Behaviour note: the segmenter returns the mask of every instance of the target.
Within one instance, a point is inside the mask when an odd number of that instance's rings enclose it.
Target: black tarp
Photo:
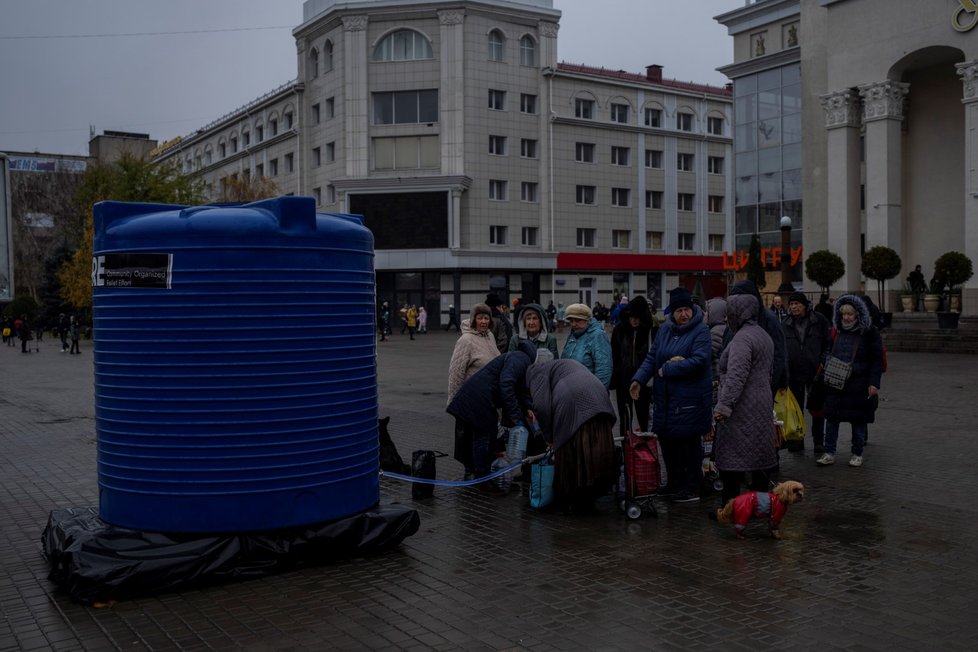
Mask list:
[[[133,598],[186,588],[261,577],[305,566],[320,565],[346,558],[378,554],[395,547],[418,530],[420,521],[417,511],[402,505],[390,504],[376,506],[362,513],[334,521],[285,530],[253,533],[189,534],[168,534],[137,531],[114,526],[101,521],[95,507],[81,507],[53,510],[42,534],[44,551],[52,567],[49,577],[76,600],[86,604]]]

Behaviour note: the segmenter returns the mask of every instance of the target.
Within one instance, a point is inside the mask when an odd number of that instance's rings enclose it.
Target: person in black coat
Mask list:
[[[531,406],[526,388],[526,371],[536,358],[536,348],[528,340],[521,340],[518,351],[505,353],[496,357],[462,384],[445,410],[460,422],[472,444],[472,457],[476,478],[489,475],[493,456],[498,420],[497,410],[502,409],[502,424],[507,427],[527,422],[527,413]],[[494,485],[490,482],[482,485],[484,489],[494,493]]]
[[[869,310],[861,299],[854,295],[845,295],[836,299],[834,314],[835,339],[829,355],[851,365],[851,370],[842,387],[834,388],[826,381],[825,412],[826,423],[824,444],[825,452],[815,462],[820,466],[834,464],[840,423],[847,422],[851,424],[852,436],[850,467],[860,467],[863,462],[863,450],[868,423],[873,423],[878,403],[878,394],[882,373],[882,341],[879,331],[872,324]]]
[[[633,400],[629,392],[630,382],[647,355],[653,335],[653,322],[648,303],[643,296],[637,296],[619,311],[619,321],[612,331],[611,342],[613,369],[610,388],[615,390],[620,435],[625,436],[627,427],[635,427],[625,416],[631,408],[637,420],[637,424],[643,432],[647,432],[649,427],[649,410],[652,398],[652,389],[646,386],[641,386],[638,400]]]
[[[810,308],[810,303],[806,295],[800,292],[789,295],[788,304],[789,315],[782,324],[786,346],[789,372],[789,388],[803,411],[806,406],[806,401],[811,394],[816,375],[821,363],[831,346],[831,329],[828,321]],[[814,450],[817,456],[824,452],[824,417],[813,415],[811,432]],[[804,450],[804,441],[799,444],[797,450]],[[789,442],[790,449],[797,442]]]
[[[833,317],[833,307],[829,300],[829,295],[825,293],[820,295],[819,303],[814,306],[813,311],[819,314],[825,318],[827,322],[831,324]]]

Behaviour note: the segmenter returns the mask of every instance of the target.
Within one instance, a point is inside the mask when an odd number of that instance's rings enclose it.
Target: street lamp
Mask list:
[[[791,281],[791,265],[790,238],[792,222],[791,218],[787,216],[783,216],[780,221],[781,239],[781,283],[778,289],[779,294],[787,295],[794,292],[794,287]]]

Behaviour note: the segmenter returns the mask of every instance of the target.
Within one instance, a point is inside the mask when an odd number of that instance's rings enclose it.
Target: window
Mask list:
[[[612,165],[627,166],[629,165],[630,148],[617,146],[611,146],[611,161]]]
[[[506,156],[506,137],[490,135],[489,138],[489,155]]]
[[[707,117],[707,130],[709,134],[718,135],[723,135],[723,119],[718,117]]]
[[[630,199],[630,189],[624,188],[612,188],[612,205],[619,207],[628,207]]]
[[[313,124],[320,124],[321,118],[320,104],[316,103],[311,106]]]
[[[662,113],[661,109],[655,108],[646,108],[644,114],[644,122],[645,126],[658,128],[661,127],[661,121]]]
[[[232,154],[238,152],[238,139],[236,136],[232,136],[229,141]]]
[[[677,196],[678,204],[677,209],[684,211],[693,211],[694,194],[690,193],[678,193],[678,198]]]
[[[662,191],[646,191],[646,209],[662,209],[663,193]]]
[[[323,52],[323,66],[324,72],[329,72],[333,70],[334,64],[333,56],[334,48],[332,41],[327,40],[324,45]]]
[[[489,89],[488,94],[488,108],[491,110],[497,110],[502,111],[506,109],[506,93],[505,91]]]
[[[325,117],[327,120],[333,118],[335,114],[335,98],[331,97],[325,100]]]
[[[438,90],[421,90],[417,91],[386,92],[373,94],[374,114],[374,124],[408,124],[433,123],[438,121]]]
[[[490,225],[489,238],[490,244],[497,245],[507,245],[507,227],[499,225]]]
[[[311,48],[309,56],[309,77],[314,78],[318,77],[319,71],[319,53],[317,48]]]
[[[262,125],[257,125],[255,128],[256,140],[257,144],[263,142],[264,138],[264,129]]]
[[[660,169],[662,168],[662,158],[663,152],[660,150],[645,150],[645,168]]]
[[[507,182],[504,180],[490,180],[489,185],[489,200],[503,201],[506,200]]]
[[[594,153],[595,145],[591,143],[583,143],[577,142],[575,148],[575,160],[578,162],[594,163]]]
[[[680,251],[694,251],[695,235],[694,233],[678,233],[677,249]]]
[[[500,31],[494,29],[489,32],[487,41],[488,51],[488,57],[489,61],[504,62],[504,55],[505,41]]]
[[[610,109],[610,117],[611,121],[619,123],[628,123],[628,105],[615,103],[612,103]]]
[[[264,165],[262,164],[258,164],[255,166],[255,170],[256,178],[263,178],[264,176]]]
[[[630,231],[626,230],[612,230],[612,248],[617,249],[630,249]]]
[[[404,29],[393,32],[385,37],[375,48],[372,57],[372,61],[404,61],[411,60],[432,59],[433,55],[430,42],[421,34],[412,30]]]
[[[242,133],[242,142],[244,147],[248,147],[250,144],[250,132],[246,131]]]
[[[593,186],[578,185],[576,188],[576,204],[593,205],[595,202],[595,194],[596,188]]]
[[[576,230],[577,236],[577,247],[586,247],[591,248],[595,246],[595,229],[591,228],[579,228]]]
[[[537,96],[532,94],[521,94],[520,99],[520,112],[528,114],[537,114]]]
[[[294,153],[289,153],[285,155],[285,170],[288,174],[294,172]]]
[[[372,139],[373,151],[372,168],[376,170],[389,169],[430,169],[437,168],[440,163],[440,157],[437,136],[402,136],[398,137],[380,137]]]
[[[521,156],[525,158],[538,158],[537,149],[538,141],[534,139],[521,139]]]
[[[724,168],[724,157],[714,156],[709,156],[708,159],[708,172],[712,174],[723,174]]]
[[[331,185],[327,185],[326,192],[326,202],[329,204],[336,204],[336,191],[335,186]]]
[[[717,213],[724,213],[724,196],[712,195],[708,195],[708,212]]]
[[[313,167],[317,167],[321,165],[321,149],[318,147],[312,149],[312,161]]]
[[[663,232],[659,231],[646,231],[646,250],[663,250]]]
[[[270,176],[274,177],[278,175],[279,171],[278,166],[278,158],[269,160],[269,166]]]
[[[533,38],[527,35],[522,37],[519,42],[520,50],[520,64],[524,66],[536,66],[536,44]]]
[[[538,227],[522,227],[522,246],[538,246]]]
[[[521,187],[521,201],[528,202],[534,203],[538,202],[538,183],[534,182],[522,182]]]
[[[713,253],[723,251],[723,240],[724,236],[721,234],[709,234],[709,251]]]
[[[313,190],[313,195],[317,206],[321,205],[322,201],[322,197],[321,188],[315,187]]]
[[[676,116],[676,130],[691,132],[693,128],[692,126],[693,122],[693,115],[688,113],[679,112]]]
[[[292,129],[294,120],[293,113],[289,112],[284,114],[283,116],[285,120],[285,129]]]
[[[226,157],[226,145],[224,142],[220,142],[218,146],[219,157],[222,158]]]
[[[693,154],[685,153],[677,153],[677,169],[680,171],[693,171]]]
[[[269,126],[270,136],[273,137],[278,134],[278,122],[275,118],[269,121]]]
[[[595,101],[587,99],[575,99],[575,118],[593,120],[594,102]]]
[[[335,141],[327,143],[325,147],[326,161],[331,162],[335,161]]]

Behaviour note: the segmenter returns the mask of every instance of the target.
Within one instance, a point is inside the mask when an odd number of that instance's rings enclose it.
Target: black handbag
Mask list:
[[[412,453],[411,473],[412,477],[420,478],[430,480],[434,480],[436,476],[436,458],[446,456],[447,454],[431,450],[417,450]],[[433,496],[434,487],[432,484],[416,482],[412,484],[412,497],[416,499],[429,498]]]

